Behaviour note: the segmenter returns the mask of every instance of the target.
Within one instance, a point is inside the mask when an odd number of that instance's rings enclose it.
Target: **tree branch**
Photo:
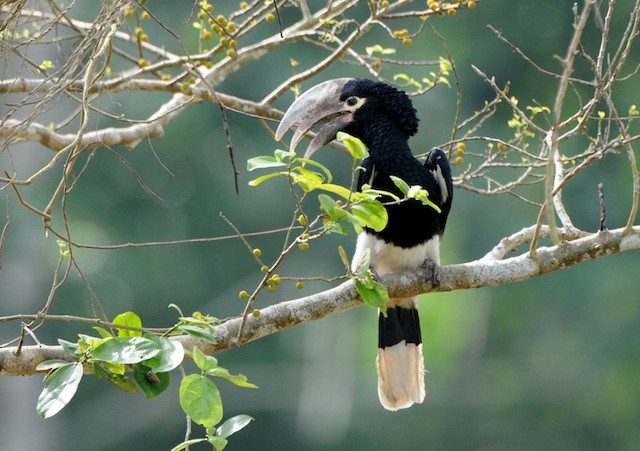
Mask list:
[[[440,286],[432,287],[424,271],[382,276],[381,280],[393,297],[406,297],[434,291],[443,292],[508,284],[530,279],[587,261],[622,252],[640,249],[640,226],[634,226],[629,234],[626,228],[598,232],[553,247],[540,247],[533,258],[526,252],[510,258],[503,257],[532,238],[533,228],[528,228],[511,237],[502,249],[495,248],[482,259],[467,263],[452,265],[442,268],[442,280]],[[175,337],[186,349],[191,350],[195,345],[208,354],[236,347],[288,328],[340,313],[363,305],[352,282],[348,281],[334,288],[309,296],[276,304],[262,309],[258,317],[249,317],[245,325],[241,342],[236,342],[242,318],[231,319],[216,327],[216,345],[188,336]],[[36,366],[44,360],[55,359],[74,360],[59,346],[22,346],[19,355],[15,355],[16,347],[0,349],[0,376],[36,375]]]

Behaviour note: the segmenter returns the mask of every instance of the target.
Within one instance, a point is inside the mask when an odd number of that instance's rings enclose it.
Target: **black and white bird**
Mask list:
[[[333,139],[339,130],[361,139],[368,148],[369,155],[362,163],[357,185],[359,191],[365,182],[375,188],[403,196],[389,176],[397,176],[410,185],[419,185],[428,191],[430,200],[440,208],[440,212],[415,200],[387,205],[388,223],[380,233],[367,228],[359,234],[352,264],[356,268],[365,251],[369,250],[372,269],[379,275],[412,271],[425,267],[431,269],[432,283],[439,283],[440,243],[451,206],[453,193],[451,170],[445,153],[439,148],[432,149],[423,163],[413,156],[407,140],[419,130],[416,111],[406,93],[382,82],[365,79],[340,78],[327,81],[313,87],[300,96],[289,108],[276,131],[276,139],[280,140],[289,127],[297,126],[291,145],[293,149],[306,133],[316,126],[322,126],[308,147],[306,157]],[[423,401],[426,393],[424,380],[425,374],[421,334],[416,297],[389,299],[386,317],[379,313],[379,338],[377,362],[379,399],[386,409],[395,411]]]

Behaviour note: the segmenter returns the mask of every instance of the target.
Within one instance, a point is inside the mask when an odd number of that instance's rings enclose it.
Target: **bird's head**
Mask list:
[[[382,82],[365,79],[340,78],[326,81],[311,88],[294,101],[285,114],[276,132],[275,139],[280,140],[286,131],[293,126],[297,127],[292,139],[290,147],[293,151],[304,135],[314,127],[323,125],[310,144],[305,154],[306,159],[316,150],[334,139],[338,131],[344,131],[363,140],[367,144],[368,137],[373,133],[384,133],[383,127],[392,127],[407,138],[417,133],[418,121],[415,109],[406,93]]]

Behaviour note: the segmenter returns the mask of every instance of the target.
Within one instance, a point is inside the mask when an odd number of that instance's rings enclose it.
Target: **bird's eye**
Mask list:
[[[345,102],[347,106],[351,106],[352,107],[357,105],[359,101],[358,97],[354,96],[351,96],[347,98]]]

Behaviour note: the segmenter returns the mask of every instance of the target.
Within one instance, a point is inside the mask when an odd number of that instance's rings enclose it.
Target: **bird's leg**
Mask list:
[[[430,281],[433,286],[438,286],[441,281],[442,273],[440,265],[435,261],[431,259],[425,259],[421,267],[427,272],[427,280]]]

